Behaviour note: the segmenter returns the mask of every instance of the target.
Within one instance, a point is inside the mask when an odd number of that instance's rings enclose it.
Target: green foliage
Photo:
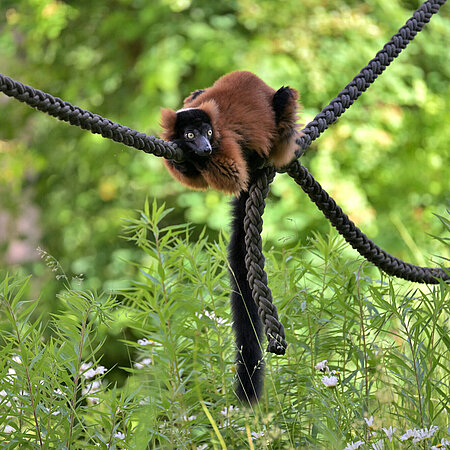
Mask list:
[[[329,228],[326,221],[287,175],[278,175],[273,184],[263,222],[269,280],[290,342],[286,358],[267,357],[266,396],[254,411],[232,409],[233,347],[228,302],[229,288],[225,254],[228,201],[220,192],[191,192],[170,178],[160,160],[64,124],[0,94],[0,438],[4,447],[79,448],[146,448],[222,447],[239,448],[339,447],[356,440],[373,443],[385,436],[379,427],[397,426],[393,444],[385,439],[386,447],[398,448],[400,435],[409,428],[439,427],[439,432],[427,444],[445,436],[445,410],[448,406],[448,286],[412,290],[411,284],[383,278],[371,267],[354,261],[355,255]],[[135,129],[158,135],[159,107],[178,107],[190,91],[210,85],[222,74],[237,69],[252,70],[274,88],[287,84],[300,90],[303,124],[309,122],[408,19],[418,2],[377,0],[294,1],[118,0],[112,1],[2,0],[0,16],[1,72]],[[403,259],[426,266],[448,260],[448,228],[449,154],[449,20],[448,4],[345,115],[316,142],[302,161],[360,227],[381,246]],[[315,365],[324,359],[339,373],[337,388],[325,389]],[[138,218],[131,217],[148,196],[166,204],[165,208],[147,204]],[[374,415],[376,437],[371,437],[364,419]],[[125,239],[118,240],[125,219]]]
[[[344,448],[346,443],[360,441],[369,446],[385,444],[385,448],[427,448],[449,437],[447,419],[450,379],[450,345],[448,334],[450,284],[411,289],[411,284],[387,278],[363,262],[348,257],[346,244],[332,231],[326,236],[318,234],[301,248],[268,251],[267,271],[289,344],[286,357],[266,356],[266,390],[260,403],[250,410],[238,406],[233,391],[233,347],[228,300],[226,246],[221,234],[214,244],[203,233],[193,239],[189,225],[166,226],[171,211],[148,201],[136,219],[128,219],[124,236],[138,248],[140,262],[133,262],[139,275],[129,288],[120,291],[124,300],[120,305],[113,298],[70,287],[70,281],[63,277],[66,286],[56,300],[60,311],[51,315],[49,338],[41,318],[33,315],[40,301],[26,297],[28,281],[5,276],[0,285],[1,314],[0,373],[0,433],[6,449],[25,445],[34,448],[257,448]],[[120,385],[110,382],[115,367],[104,365],[105,330],[111,331],[122,319],[137,338],[118,337],[110,345],[126,344],[125,382]],[[400,439],[408,429],[428,430],[417,443]],[[391,443],[383,428],[396,427]],[[61,267],[46,255],[52,269]]]
[[[95,2],[83,0],[75,2],[20,0],[3,0],[0,38],[1,70],[6,74],[138,130],[158,135],[159,107],[178,107],[190,91],[210,85],[221,75],[235,69],[252,70],[275,88],[287,84],[299,90],[304,108],[302,123],[310,121],[408,19],[418,2],[375,0],[363,3],[347,0],[329,1],[271,1],[235,0],[228,2],[177,0]],[[139,209],[148,194],[174,208],[172,224],[188,221],[206,227],[212,239],[226,226],[227,199],[218,192],[194,193],[172,180],[158,158],[149,156],[59,122],[2,95],[0,99],[0,223],[7,222],[7,238],[0,235],[0,267],[23,263],[26,271],[45,278],[45,272],[34,249],[39,245],[57,258],[69,273],[83,274],[89,288],[99,290],[126,285],[134,270],[122,262],[137,255],[133,247],[117,240],[122,220],[129,210]],[[314,144],[304,162],[364,231],[390,252],[414,263],[425,263],[430,254],[443,252],[437,241],[430,240],[427,233],[439,235],[442,229],[432,213],[444,214],[448,202],[449,80],[448,51],[450,22],[446,6],[351,109]],[[288,176],[276,176],[265,220],[266,239],[276,246],[294,246],[299,237],[309,235],[312,230],[327,231],[326,221]],[[45,283],[52,296],[59,288],[46,276]]]

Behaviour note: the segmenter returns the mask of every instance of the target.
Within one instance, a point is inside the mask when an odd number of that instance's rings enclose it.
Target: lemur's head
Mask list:
[[[205,157],[210,156],[213,152],[215,139],[216,135],[211,117],[211,112],[214,113],[207,105],[194,108],[184,108],[177,111],[176,112],[170,109],[162,109],[162,115],[161,126],[163,127],[163,131],[162,135],[163,139],[172,141],[184,150],[201,157]]]

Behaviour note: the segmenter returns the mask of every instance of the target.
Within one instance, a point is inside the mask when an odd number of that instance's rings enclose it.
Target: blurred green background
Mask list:
[[[306,124],[334,97],[408,19],[421,2],[384,0],[357,1],[353,0],[259,1],[122,0],[104,1],[0,0],[0,72],[127,126],[158,136],[160,107],[177,108],[191,91],[211,85],[218,77],[233,70],[251,70],[275,88],[286,84],[299,90],[303,107],[302,122]],[[196,234],[205,226],[213,240],[228,224],[228,198],[219,192],[191,192],[168,176],[161,160],[60,122],[0,94],[0,270],[33,274],[33,286],[50,308],[59,285],[37,251],[38,246],[54,256],[68,274],[83,274],[85,287],[103,291],[127,286],[136,269],[126,261],[139,258],[134,245],[120,238],[125,218],[135,215],[148,196],[175,208],[169,218],[173,223],[192,222]],[[443,226],[433,213],[446,216],[449,198],[449,75],[450,19],[448,4],[361,99],[312,146],[302,161],[357,224],[384,249],[415,264],[430,264],[430,257],[440,253],[439,243],[428,234],[440,235]],[[277,175],[264,218],[265,246],[285,246],[307,239],[312,230],[328,231],[328,223],[287,175]]]

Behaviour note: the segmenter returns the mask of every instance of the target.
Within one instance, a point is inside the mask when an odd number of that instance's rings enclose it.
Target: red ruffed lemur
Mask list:
[[[237,348],[237,372],[236,395],[245,403],[252,403],[258,400],[263,386],[263,354],[262,350],[263,326],[247,280],[245,235],[243,225],[248,188],[256,169],[266,162],[277,168],[287,165],[294,157],[297,147],[296,140],[302,135],[297,126],[298,92],[294,89],[283,87],[276,91],[251,72],[237,71],[223,76],[211,87],[193,92],[184,102],[184,107],[176,111],[163,108],[161,124],[163,128],[162,139],[176,143],[185,153],[186,160],[181,163],[164,160],[166,166],[173,177],[190,188],[203,190],[211,187],[236,196],[232,202],[232,232],[228,249],[232,286],[231,301],[234,330]]]

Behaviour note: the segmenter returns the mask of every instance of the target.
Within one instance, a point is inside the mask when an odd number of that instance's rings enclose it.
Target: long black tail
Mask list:
[[[233,324],[237,349],[236,363],[237,369],[236,394],[241,401],[248,404],[256,402],[260,396],[263,385],[263,355],[261,345],[263,333],[263,327],[258,314],[258,309],[252,297],[252,293],[247,278],[247,270],[245,264],[245,234],[243,224],[245,213],[245,203],[248,197],[248,192],[241,192],[240,196],[232,200],[233,208],[232,233],[228,249],[228,253],[231,270],[231,284],[232,288],[231,301]]]

